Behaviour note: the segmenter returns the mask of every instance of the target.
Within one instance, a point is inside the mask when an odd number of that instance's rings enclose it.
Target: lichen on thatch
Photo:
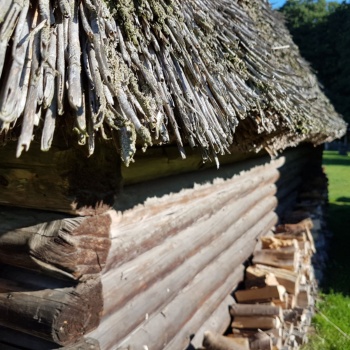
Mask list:
[[[258,150],[264,147],[271,153],[303,141],[309,141],[317,144],[341,136],[345,130],[345,124],[335,111],[318,86],[317,80],[299,54],[281,20],[265,0],[159,0],[108,0],[37,0],[6,0],[1,3],[0,31],[0,144],[11,138],[18,138],[17,157],[24,150],[28,150],[32,140],[41,138],[41,148],[44,152],[50,148],[58,126],[72,138],[74,134],[78,143],[87,146],[89,155],[94,152],[96,137],[114,141],[126,166],[132,161],[138,144],[145,150],[148,145],[176,142],[181,155],[185,157],[184,145],[201,148],[203,159],[214,158],[229,151],[233,146],[242,150]]]

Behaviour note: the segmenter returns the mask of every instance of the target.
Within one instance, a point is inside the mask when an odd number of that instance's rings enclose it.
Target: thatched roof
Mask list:
[[[102,138],[115,143],[124,162],[128,165],[132,159],[138,145],[145,147],[154,144],[177,143],[181,155],[185,157],[184,144],[201,148],[204,159],[215,158],[235,147],[244,150],[258,150],[264,147],[271,153],[303,141],[309,141],[316,144],[341,136],[345,131],[345,125],[322,92],[308,65],[301,57],[282,21],[265,0],[121,0],[117,1],[89,0],[76,1],[70,0],[6,0],[1,2],[0,31],[0,72],[1,76],[0,115],[0,143],[14,138],[18,139],[17,156],[24,150],[28,150],[33,139],[40,143],[43,151],[50,149],[55,134],[63,132],[80,144],[86,144],[89,154],[94,152],[95,142]]]

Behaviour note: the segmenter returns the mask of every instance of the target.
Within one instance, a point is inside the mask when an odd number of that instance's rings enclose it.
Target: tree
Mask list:
[[[324,86],[325,92],[332,102],[339,113],[343,114],[346,120],[350,122],[350,4],[344,3],[340,4],[333,2],[328,3],[324,0],[313,1],[311,0],[288,0],[281,10],[286,19],[288,28],[293,36],[294,40],[299,47],[302,55],[309,61],[316,72],[321,82]]]

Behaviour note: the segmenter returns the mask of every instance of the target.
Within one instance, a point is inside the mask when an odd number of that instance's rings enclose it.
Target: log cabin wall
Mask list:
[[[219,170],[209,169],[126,186],[118,197],[114,208],[106,213],[90,217],[67,218],[66,214],[51,214],[29,210],[17,216],[33,218],[30,222],[17,220],[13,210],[2,209],[2,221],[12,215],[12,220],[2,227],[0,235],[0,261],[9,265],[2,265],[0,273],[0,341],[7,345],[27,349],[53,349],[62,346],[69,348],[76,342],[84,342],[86,348],[99,345],[101,349],[184,349],[190,347],[191,339],[209,326],[222,333],[229,324],[227,308],[233,301],[231,294],[243,277],[243,264],[251,255],[258,237],[267,233],[278,222],[278,217],[290,207],[296,198],[296,191],[302,182],[302,174],[311,158],[319,154],[319,149],[303,146],[286,152],[274,161],[265,156],[225,165]],[[33,237],[50,226],[52,240],[38,239],[40,250]],[[62,259],[43,256],[37,251],[45,251],[46,247],[61,253]],[[21,247],[13,260],[8,252],[17,244]],[[21,231],[26,236],[16,242],[11,237],[20,237]]]

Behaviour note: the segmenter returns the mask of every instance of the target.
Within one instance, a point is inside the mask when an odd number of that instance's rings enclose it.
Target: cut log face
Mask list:
[[[300,275],[294,272],[282,269],[264,265],[258,264],[253,266],[249,266],[246,271],[246,275],[247,279],[252,281],[251,283],[253,284],[255,279],[258,277],[264,276],[269,273],[274,274],[278,282],[286,288],[287,292],[295,295],[298,291],[300,280]]]
[[[269,249],[265,249],[255,252],[253,259],[253,264],[263,264],[285,269],[293,271],[297,271],[299,267],[299,260],[300,256],[299,251],[293,248],[291,249],[288,248],[284,249],[275,250]]]
[[[111,223],[111,217],[107,214],[84,218],[73,218],[54,221],[35,225],[31,227],[19,228],[9,232],[0,233],[0,262],[10,265],[16,266],[28,269],[40,270],[48,274],[54,275],[61,278],[80,279],[85,275],[89,275],[99,273],[105,265],[110,246],[109,231]]]

